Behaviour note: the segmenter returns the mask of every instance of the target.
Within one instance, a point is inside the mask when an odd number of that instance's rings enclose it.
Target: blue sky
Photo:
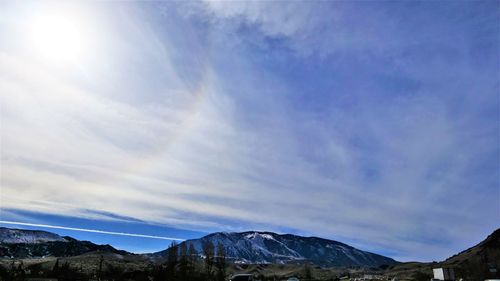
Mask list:
[[[441,260],[478,242],[499,226],[500,216],[499,39],[499,3],[495,1],[407,1],[179,2],[34,2],[5,1],[0,4],[0,110],[1,125],[0,220],[190,239],[215,231],[265,230],[326,237],[402,260]],[[51,231],[139,252],[164,249],[171,241],[55,229]]]

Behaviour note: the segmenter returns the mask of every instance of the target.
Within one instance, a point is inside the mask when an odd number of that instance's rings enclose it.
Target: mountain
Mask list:
[[[30,258],[51,256],[56,257],[64,257],[75,256],[90,252],[99,251],[120,254],[131,254],[125,251],[118,250],[109,245],[97,245],[88,241],[80,241],[70,237],[65,236],[63,237],[56,234],[44,231],[15,229],[0,227],[0,257],[13,258]]]
[[[311,262],[319,266],[329,267],[332,266],[363,266],[370,267],[396,264],[397,262],[390,258],[376,254],[360,250],[346,244],[331,240],[314,237],[304,237],[295,235],[287,234],[282,235],[270,232],[261,232],[249,231],[251,232],[231,233],[219,232],[208,235],[199,239],[190,240],[180,243],[186,243],[187,246],[192,245],[199,253],[203,252],[203,245],[209,241],[215,245],[221,243],[225,248],[227,253],[227,257],[238,263],[256,263],[263,264],[278,263],[282,264],[289,263],[298,263]],[[167,256],[167,250],[153,254],[153,257],[159,258]]]
[[[478,244],[449,258],[442,262],[443,265],[454,268],[458,275],[465,277],[471,280],[500,279],[500,229],[497,229],[484,240]]]
[[[486,264],[495,265],[500,267],[500,229],[497,229],[484,240],[478,244],[449,258],[443,262],[450,265],[461,265],[467,263],[478,263],[482,262]]]
[[[186,246],[193,245],[198,252],[202,253],[202,247],[204,243],[210,242],[216,245],[220,242],[227,250],[227,256],[236,263],[229,265],[228,272],[237,273],[245,272],[285,277],[300,274],[303,270],[303,262],[311,262],[322,267],[311,267],[315,274],[328,277],[344,275],[348,272],[359,272],[360,268],[347,268],[343,266],[379,267],[378,271],[386,277],[402,280],[429,280],[432,276],[432,269],[440,267],[454,267],[457,279],[473,280],[500,279],[500,229],[497,229],[482,242],[443,261],[430,263],[414,262],[399,263],[389,258],[360,250],[339,242],[315,237],[304,237],[287,234],[281,235],[269,232],[214,233],[201,238],[183,242]],[[137,255],[118,250],[108,245],[99,245],[86,241],[79,241],[73,238],[43,231],[12,229],[0,227],[0,269],[9,267],[13,258],[45,258],[33,259],[30,263],[48,264],[50,269],[58,258],[63,263],[67,262],[89,274],[96,271],[102,256],[106,265],[132,272],[146,271],[154,260],[161,262],[167,257],[167,251],[146,255]]]
[[[6,243],[10,244],[21,243],[39,243],[59,241],[62,242],[66,241],[64,238],[56,234],[50,232],[34,230],[28,230],[12,229],[0,227],[0,243]]]
[[[421,276],[432,277],[432,268],[446,267],[453,268],[457,279],[462,278],[466,280],[500,279],[500,229],[497,229],[484,240],[476,245],[470,248],[450,257],[443,261],[430,263],[410,262],[402,263],[389,267],[385,274],[391,277],[396,277],[400,279],[411,278],[415,276]]]

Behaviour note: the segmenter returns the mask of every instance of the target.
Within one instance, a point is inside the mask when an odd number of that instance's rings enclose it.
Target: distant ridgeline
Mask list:
[[[414,262],[400,263],[390,258],[360,250],[340,242],[314,237],[304,237],[287,234],[282,235],[268,232],[214,233],[198,239],[188,240],[160,252],[149,254],[135,254],[115,249],[109,245],[97,245],[88,241],[82,241],[44,231],[13,229],[0,227],[0,280],[25,280],[21,276],[56,278],[61,281],[72,280],[100,279],[129,280],[172,280],[177,281],[224,280],[225,275],[242,271],[255,273],[262,277],[270,274],[274,276],[281,270],[280,278],[304,273],[321,274],[326,278],[339,277],[338,273],[350,268],[375,271],[386,277],[408,278],[412,280],[430,280],[433,267],[453,267],[457,277],[469,280],[481,280],[497,278],[500,271],[500,230],[495,231],[479,244],[441,262],[425,263]],[[317,266],[309,267],[312,263]]]
[[[352,266],[375,267],[396,264],[395,260],[384,256],[360,250],[353,247],[336,241],[313,237],[305,237],[288,234],[278,234],[270,232],[252,232],[230,233],[220,232],[211,234],[199,239],[188,240],[180,244],[192,245],[198,253],[203,253],[203,244],[209,242],[215,245],[221,244],[225,249],[227,257],[231,260],[238,263],[269,264],[304,263],[309,262],[317,265],[326,267],[335,266]],[[167,258],[167,250],[152,254],[154,258]]]
[[[209,242],[215,246],[220,245],[224,247],[228,260],[238,263],[269,264],[304,263],[309,262],[323,267],[336,266],[357,266],[376,267],[382,265],[389,265],[398,263],[393,259],[372,253],[366,252],[336,241],[313,237],[304,237],[287,234],[282,235],[269,232],[258,232],[224,233],[220,232],[211,234],[201,238],[183,242],[176,247],[180,247],[184,244],[193,247],[197,254],[203,254],[203,245]],[[118,250],[109,245],[97,245],[88,241],[81,241],[68,237],[62,237],[51,232],[40,231],[0,228],[0,257],[24,258],[45,257],[49,256],[58,257],[64,257],[75,256],[96,251],[114,253],[124,255],[132,255],[134,254]],[[152,260],[161,261],[166,259],[168,251],[164,250],[160,252],[144,255]]]
[[[118,250],[109,245],[97,245],[88,241],[80,241],[67,236],[63,237],[50,232],[34,230],[8,229],[0,226],[0,257],[9,258],[35,258],[51,256],[54,257],[64,257],[77,256],[86,253],[98,251],[121,254],[131,254],[127,252]]]

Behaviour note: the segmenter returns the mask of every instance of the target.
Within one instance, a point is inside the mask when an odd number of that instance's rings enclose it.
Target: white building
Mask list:
[[[435,268],[433,269],[434,279],[441,280],[451,281],[455,280],[455,276],[454,271],[452,268]]]

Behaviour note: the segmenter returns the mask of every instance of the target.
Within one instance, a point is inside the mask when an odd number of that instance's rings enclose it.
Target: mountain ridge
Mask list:
[[[109,244],[103,245],[98,245],[88,241],[83,241],[67,236],[63,236],[50,232],[39,230],[29,230],[0,227],[0,257],[13,258],[32,258],[52,256],[55,257],[70,257],[98,251],[118,254],[135,255],[126,251],[116,249]]]
[[[188,240],[181,243],[177,246],[181,246],[184,242],[188,247],[190,243],[199,253],[203,253],[203,244],[210,242],[215,245],[221,243],[224,247],[228,257],[237,263],[260,263],[265,264],[276,263],[280,264],[293,263],[303,263],[310,262],[320,266],[361,266],[370,267],[375,266],[397,264],[394,259],[377,254],[360,250],[341,242],[318,237],[307,237],[291,234],[279,234],[267,231],[246,231],[244,232],[218,232],[209,234],[201,238]],[[152,258],[166,258],[169,249],[152,254]]]
[[[60,236],[50,232],[34,230],[12,229],[0,227],[0,260],[41,258],[50,260],[56,258],[65,258],[77,260],[81,263],[96,264],[100,257],[105,256],[107,260],[129,266],[143,268],[153,262],[162,263],[167,255],[167,250],[151,254],[134,254],[116,249],[109,245],[97,245],[87,241],[80,241],[67,236]],[[253,254],[262,259],[252,260],[252,256],[232,260],[235,267],[246,266],[237,263],[256,264],[248,266],[267,266],[266,263],[272,262],[278,264],[300,265],[307,262],[311,262],[323,268],[345,268],[347,265],[340,265],[342,258],[338,259],[336,263],[318,254],[321,250],[334,249],[347,251],[351,250],[363,252],[367,255],[379,255],[362,251],[341,242],[318,237],[304,237],[292,234],[280,234],[264,231],[247,231],[242,233],[228,232],[222,232],[212,233],[199,239],[186,240],[185,243],[199,242],[198,247],[202,245],[203,240],[212,242],[216,245],[218,241],[224,241],[250,247],[246,254]],[[400,263],[388,258],[394,264],[378,267],[385,275],[399,278],[416,276],[416,274],[430,274],[432,268],[441,267],[452,267],[459,276],[474,276],[475,280],[482,280],[500,277],[497,273],[490,272],[491,268],[500,268],[500,228],[490,234],[483,241],[440,262],[423,263],[419,262],[408,262]],[[290,240],[295,241],[296,245],[286,244]],[[227,256],[234,256],[230,248]],[[296,247],[307,242],[304,248]],[[312,249],[317,251],[308,252],[303,250]],[[269,247],[262,251],[261,247]],[[22,237],[24,232],[27,237]],[[48,239],[55,241],[44,241]],[[361,266],[357,263],[355,267]],[[372,264],[371,269],[376,266]],[[318,264],[318,259],[322,259]],[[33,243],[24,243],[28,241]],[[199,253],[203,252],[197,249]]]
[[[12,244],[19,243],[40,243],[58,241],[63,242],[65,241],[64,237],[54,233],[46,231],[38,230],[31,230],[8,228],[4,227],[0,227],[0,243]]]
[[[404,262],[391,267],[385,272],[391,276],[401,278],[431,273],[433,268],[445,267],[454,268],[456,276],[466,277],[470,280],[500,279],[500,228],[495,230],[482,241],[467,249],[457,253],[439,262]]]

